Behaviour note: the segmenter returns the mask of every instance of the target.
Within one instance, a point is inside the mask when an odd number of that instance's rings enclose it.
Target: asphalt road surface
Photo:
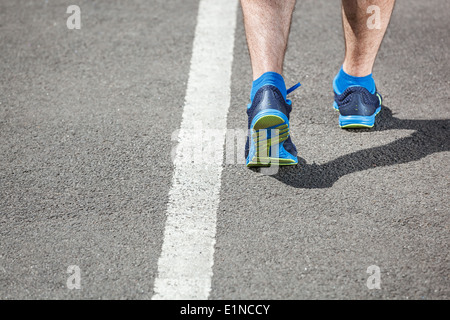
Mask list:
[[[170,193],[174,182],[173,137],[182,123],[200,0],[60,1],[0,0],[0,299],[151,299],[155,294],[155,281],[164,243]],[[399,0],[373,72],[385,105],[373,130],[343,130],[338,127],[337,113],[333,109],[332,80],[342,62],[344,49],[339,3],[326,0],[299,0],[294,13],[284,75],[288,86],[300,81],[303,86],[290,95],[294,106],[291,116],[292,137],[299,150],[299,165],[281,169],[274,176],[246,168],[242,163],[220,163],[216,209],[211,211],[214,230],[213,266],[207,290],[209,299],[448,299],[450,295],[449,220],[450,80],[449,0]],[[251,73],[240,7],[237,7],[229,91],[230,99],[226,129],[246,129],[245,107],[249,99]],[[81,8],[81,29],[67,29],[67,6],[74,4]],[[79,266],[81,289],[68,289],[68,266]],[[369,266],[379,267],[380,288],[368,289]],[[207,209],[210,198],[192,199]]]

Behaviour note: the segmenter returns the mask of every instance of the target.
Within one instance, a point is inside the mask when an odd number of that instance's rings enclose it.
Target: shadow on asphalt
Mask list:
[[[324,164],[307,164],[304,159],[299,158],[299,165],[279,168],[278,174],[271,176],[286,184],[298,188],[330,188],[341,177],[348,174],[373,168],[417,161],[431,154],[450,150],[450,119],[440,120],[403,120],[393,117],[392,111],[384,105],[382,111],[377,117],[375,126],[371,129],[351,129],[347,131],[353,133],[399,129],[417,130],[413,134],[385,145],[355,152],[342,156]]]

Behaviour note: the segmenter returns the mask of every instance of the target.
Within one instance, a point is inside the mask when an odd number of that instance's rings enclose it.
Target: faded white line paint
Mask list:
[[[175,167],[169,198],[162,250],[158,265],[158,275],[154,283],[154,295],[151,299],[207,299],[211,290],[211,284],[216,228],[217,211],[219,200],[227,113],[230,105],[230,87],[237,5],[237,0],[200,0],[199,9],[182,121],[178,137],[178,145],[174,161]],[[192,162],[182,150],[197,150],[199,141],[193,137],[192,132],[200,125],[204,130],[215,129],[215,141],[209,147],[215,156],[204,163]]]

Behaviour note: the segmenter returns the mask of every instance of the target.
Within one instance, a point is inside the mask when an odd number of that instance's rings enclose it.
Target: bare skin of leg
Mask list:
[[[292,15],[295,5],[295,0],[240,0],[244,16],[244,22],[253,72],[253,81],[264,73],[270,71],[282,74],[284,58],[288,40]],[[353,76],[361,77],[371,74],[378,51],[389,23],[395,0],[342,0],[342,16],[346,51],[343,66],[345,72]],[[372,5],[380,7],[380,29],[368,29],[367,22],[371,12],[367,13],[367,8]]]
[[[373,0],[369,1],[359,0],[342,0],[342,16],[346,50],[343,68],[346,73],[358,77],[362,77],[371,74],[376,57],[380,46],[389,23],[395,0]],[[367,24],[372,11],[367,12],[368,7],[372,5],[380,7],[380,20],[379,29],[370,29]]]
[[[255,80],[265,73],[270,71],[282,74],[283,70],[283,64],[288,41],[292,15],[295,5],[296,0],[241,0],[241,4],[244,16],[244,22],[248,46],[251,59],[253,74],[253,80]]]

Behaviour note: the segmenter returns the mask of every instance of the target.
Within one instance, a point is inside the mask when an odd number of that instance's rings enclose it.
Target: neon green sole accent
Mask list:
[[[268,132],[270,132],[270,129],[267,129],[267,131],[263,130],[259,130],[259,131],[252,134],[252,139],[256,142],[254,143],[258,143],[261,141],[265,141],[267,138]],[[282,130],[278,128],[274,128],[277,130],[279,130],[278,132],[278,136],[281,137],[282,137],[286,136],[286,140],[289,134],[289,130],[286,125],[281,127],[287,127]]]
[[[273,145],[279,144],[280,143],[288,139],[289,135],[289,132],[285,132],[285,133],[272,138],[267,140],[267,139],[256,140],[254,139],[257,149],[265,148],[269,148]]]
[[[295,165],[298,163],[297,162],[291,159],[272,158],[266,157],[260,157],[256,158],[255,156],[247,165],[247,167],[257,167],[266,166],[277,165],[282,166]]]
[[[269,128],[282,124],[284,124],[284,120],[281,117],[273,115],[262,116],[254,125],[253,128],[255,130],[265,129]]]
[[[339,127],[345,129],[352,128],[373,128],[374,126],[375,125],[370,126],[361,124],[351,124],[347,125],[341,126]]]
[[[277,126],[272,129],[280,130],[279,131],[280,135],[281,134],[289,130],[288,127],[289,126],[285,124],[283,125]],[[265,135],[265,131],[260,131],[263,129],[260,129],[252,134],[252,137],[260,139],[259,138]]]
[[[382,103],[382,99],[380,95],[381,94],[376,93],[378,94],[376,94],[379,99],[380,105],[381,107]]]

